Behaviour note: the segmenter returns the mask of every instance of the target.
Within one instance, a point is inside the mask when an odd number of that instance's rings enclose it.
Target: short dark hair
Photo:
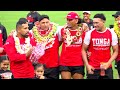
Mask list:
[[[78,22],[77,24],[81,24],[82,23],[82,19],[80,18],[79,17]]]
[[[0,56],[0,63],[1,63],[5,60],[9,60],[9,59],[7,55],[4,55]]]
[[[38,21],[40,21],[44,19],[44,18],[48,18],[46,19],[50,20],[48,15],[41,15],[38,19]]]
[[[20,18],[16,24],[16,29],[18,26],[22,26],[22,24],[24,24],[29,21],[25,18]]]
[[[102,13],[100,14],[98,14],[94,15],[94,18],[99,18],[105,21],[106,21],[106,18],[104,14]]]
[[[33,63],[34,69],[35,70],[40,67],[43,66],[45,69],[45,65],[40,63]]]

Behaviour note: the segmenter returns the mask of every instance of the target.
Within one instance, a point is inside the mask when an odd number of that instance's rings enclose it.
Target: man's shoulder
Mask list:
[[[14,39],[12,34],[11,36],[10,34],[10,37],[9,35],[7,39],[9,40]]]
[[[14,43],[14,39],[12,35],[10,36],[8,36],[8,37],[5,44],[12,43]]]

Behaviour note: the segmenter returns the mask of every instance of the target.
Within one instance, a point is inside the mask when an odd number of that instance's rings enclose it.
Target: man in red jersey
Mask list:
[[[109,79],[113,79],[113,76],[112,63],[116,58],[118,54],[118,42],[116,32],[115,34],[114,30],[110,30],[110,29],[105,27],[106,16],[105,18],[104,14],[96,14],[94,17],[93,21],[94,29],[90,31],[87,32],[85,36],[83,45],[82,50],[82,54],[83,60],[86,66],[87,72],[87,79],[99,79],[100,76],[107,76]],[[87,58],[87,50],[92,53],[91,54],[89,57],[89,61]],[[111,45],[113,50],[112,56],[111,53]],[[102,70],[102,74],[101,72]]]
[[[35,43],[33,38],[31,38],[29,34],[28,23],[27,19],[23,18],[20,18],[16,24],[16,32],[13,33],[13,35],[9,36],[4,46],[4,48],[10,60],[10,69],[12,72],[15,79],[19,79],[34,78],[34,68],[30,60],[29,59],[29,55],[30,57],[33,47],[31,46],[35,46]]]
[[[67,23],[67,25],[61,29],[60,35],[61,37],[61,41],[63,42],[62,47],[62,51],[60,56],[60,60],[59,62],[60,68],[59,66],[60,70],[62,79],[72,79],[70,78],[77,79],[83,79],[84,77],[84,64],[82,59],[81,50],[84,37],[85,33],[84,31],[89,27],[86,28],[84,25],[86,24],[82,24],[81,21],[80,17],[79,16],[76,12],[69,12],[66,17]]]
[[[37,26],[33,27],[32,31],[33,33],[33,37],[34,37],[36,42],[38,43],[36,44],[40,44],[43,45],[43,48],[45,52],[44,53],[39,59],[38,62],[44,64],[46,65],[44,66],[46,66],[44,75],[49,78],[52,79],[59,79],[59,48],[60,44],[58,36],[58,31],[60,30],[57,24],[53,23],[50,22],[49,17],[48,15],[41,15],[39,18],[39,25],[40,26],[36,27]],[[39,54],[36,54],[35,57],[36,59],[36,56]]]

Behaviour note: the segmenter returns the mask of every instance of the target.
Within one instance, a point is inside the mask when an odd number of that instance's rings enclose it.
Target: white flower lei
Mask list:
[[[66,29],[65,30],[66,37],[65,40],[66,38],[66,43],[67,45],[65,46],[69,46],[74,42],[73,39],[78,37],[81,36],[82,32],[80,29],[82,27],[80,27],[77,29],[75,30],[77,31],[75,36],[71,36],[71,34],[68,28]]]
[[[18,37],[16,37],[17,33],[18,32],[14,32],[13,35],[13,36],[15,43],[15,47],[18,53],[22,54],[26,54],[25,53],[29,51],[27,50],[29,50],[31,46],[30,41],[30,37],[26,38],[25,39],[25,51],[21,49],[20,42]]]

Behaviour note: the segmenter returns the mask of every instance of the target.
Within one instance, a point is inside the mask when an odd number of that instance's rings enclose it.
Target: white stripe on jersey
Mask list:
[[[118,39],[116,34],[113,29],[105,28],[107,29],[103,32],[99,32],[102,33],[103,33],[107,30],[109,30],[111,32],[112,36],[112,46],[116,45],[118,43]],[[92,31],[96,30],[95,29],[95,28],[91,30],[87,32],[86,32],[84,40],[84,42],[87,46],[88,45],[90,44],[91,35]]]
[[[113,29],[106,28],[112,33],[112,46],[116,45],[117,43],[118,45],[118,39],[117,35],[114,31]]]
[[[88,45],[90,44],[91,32],[95,30],[93,29],[88,31],[87,31],[85,35],[84,42],[87,46]]]
[[[61,30],[64,26],[58,26],[57,31],[59,41],[62,41]]]

